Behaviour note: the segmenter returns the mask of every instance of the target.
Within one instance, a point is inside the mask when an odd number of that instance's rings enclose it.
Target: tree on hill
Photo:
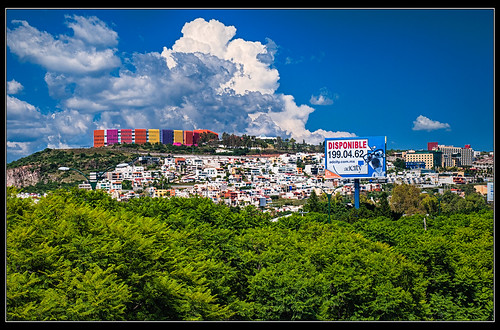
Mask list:
[[[406,214],[410,215],[415,214],[421,214],[425,212],[425,211],[420,202],[420,194],[421,192],[419,188],[413,185],[405,184],[395,185],[392,191],[392,196],[390,200],[390,205],[392,210],[397,213],[402,214]]]

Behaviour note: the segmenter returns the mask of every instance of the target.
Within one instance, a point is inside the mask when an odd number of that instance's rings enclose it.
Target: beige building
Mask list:
[[[440,154],[433,151],[414,151],[412,150],[405,153],[404,158],[406,163],[414,164],[423,162],[425,165],[425,169],[432,169],[436,166],[440,166],[441,164]]]
[[[439,145],[437,149],[443,153],[442,167],[464,166],[472,166],[474,158],[474,150],[470,148],[465,148],[450,146]]]

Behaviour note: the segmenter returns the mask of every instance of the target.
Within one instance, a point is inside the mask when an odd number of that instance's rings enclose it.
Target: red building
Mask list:
[[[132,129],[121,129],[121,143],[126,143],[130,144],[133,143],[133,138]]]
[[[184,143],[182,144],[189,146],[193,145],[193,131],[184,131]]]
[[[428,142],[428,151],[437,150],[438,148],[438,142]]]

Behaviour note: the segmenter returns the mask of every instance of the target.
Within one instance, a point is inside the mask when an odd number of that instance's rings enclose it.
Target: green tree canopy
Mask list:
[[[312,211],[303,216],[296,214],[273,222],[269,215],[254,207],[233,208],[202,198],[139,198],[121,204],[102,192],[81,190],[57,191],[35,201],[19,198],[15,189],[7,188],[6,311],[8,320],[359,320],[493,320],[493,210],[438,216],[426,216],[427,228],[423,225],[423,215],[406,216],[397,219],[371,215],[378,210],[366,208],[352,223],[333,217],[330,225],[324,213]],[[370,218],[363,218],[363,212],[370,212]]]

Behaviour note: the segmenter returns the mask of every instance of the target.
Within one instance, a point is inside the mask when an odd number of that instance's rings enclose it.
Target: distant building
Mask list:
[[[103,129],[101,130],[94,130],[93,139],[94,137],[94,147],[101,147],[115,144],[128,143],[143,144],[148,142],[151,143],[156,143],[182,145],[197,145],[200,138],[203,133],[212,133],[218,140],[218,134],[210,130],[196,130],[192,131],[155,129]]]
[[[404,156],[406,165],[407,168],[414,169],[422,168],[425,169],[432,169],[441,166],[442,160],[442,153],[439,151],[414,151],[412,150],[407,152]]]
[[[439,145],[438,142],[427,142],[427,151],[438,151],[442,152],[442,157],[440,166],[445,167],[451,167],[458,166],[456,167],[465,166],[472,166],[475,158],[475,151],[472,149],[470,144],[465,144],[464,148],[451,146]]]
[[[472,166],[474,159],[474,150],[468,144],[468,148],[465,148],[450,146],[439,145],[438,148],[443,154],[442,167],[467,166]]]
[[[439,149],[438,148],[438,142],[428,142],[427,146],[428,146],[427,150],[430,151]]]

